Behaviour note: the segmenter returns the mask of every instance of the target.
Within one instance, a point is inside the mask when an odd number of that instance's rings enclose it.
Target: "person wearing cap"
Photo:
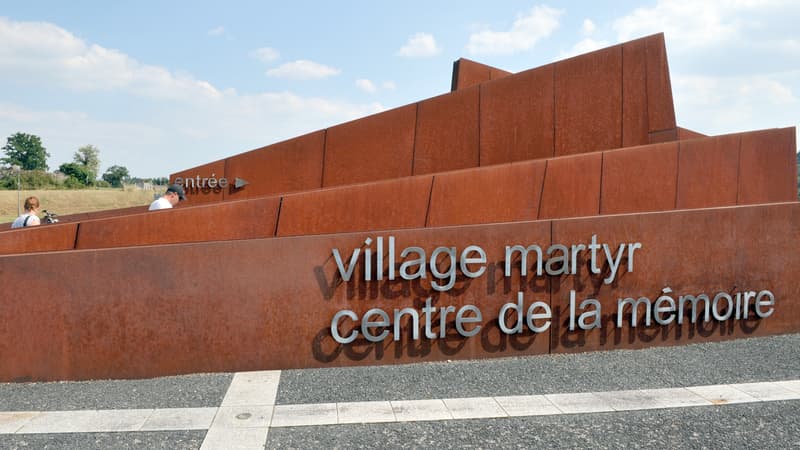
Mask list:
[[[149,211],[172,208],[181,201],[185,200],[185,193],[182,186],[176,184],[172,184],[167,187],[165,194],[160,197],[151,203],[149,207]]]

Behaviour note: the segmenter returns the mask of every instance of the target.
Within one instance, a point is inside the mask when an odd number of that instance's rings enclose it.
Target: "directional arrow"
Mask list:
[[[249,182],[243,179],[236,177],[234,183],[234,187],[237,189],[239,189],[248,184],[249,184]]]

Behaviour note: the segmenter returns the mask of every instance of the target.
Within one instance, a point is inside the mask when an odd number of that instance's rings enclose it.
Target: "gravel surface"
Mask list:
[[[276,404],[285,404],[474,397],[620,390],[800,379],[800,334],[671,347],[576,354],[370,367],[293,370],[282,371]],[[800,400],[653,410],[514,418],[280,428],[270,428],[266,448],[654,448],[800,448]],[[200,374],[146,380],[0,384],[0,411],[22,411],[143,408],[219,407],[232,378],[232,374]],[[140,448],[199,449],[207,431],[197,431],[18,435],[0,435],[0,449],[124,449]]]
[[[403,400],[561,393],[676,387],[699,385],[769,381],[800,378],[800,334],[759,338],[741,339],[732,341],[638,350],[623,350],[566,355],[562,354],[529,357],[355,368],[336,368],[309,370],[282,371],[277,404],[319,403],[349,401]]]
[[[232,374],[199,374],[193,375],[168,377],[140,380],[111,380],[76,382],[26,383],[0,383],[0,411],[42,411],[104,409],[138,409],[200,407],[219,406],[226,392],[232,378]]]
[[[206,434],[205,430],[198,431],[142,432],[118,433],[85,433],[51,434],[0,435],[0,448],[18,450],[38,449],[45,450],[74,450],[141,449],[190,450],[199,449]]]
[[[375,448],[388,449],[429,448],[446,449],[573,448],[668,448],[747,449],[764,448],[777,449],[800,448],[800,401],[734,405],[576,415],[544,416],[522,418],[332,426],[270,429],[266,449],[313,448],[346,449]]]

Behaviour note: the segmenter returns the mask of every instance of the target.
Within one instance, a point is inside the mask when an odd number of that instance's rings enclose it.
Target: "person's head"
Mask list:
[[[32,196],[25,199],[24,208],[26,212],[37,212],[40,206],[39,200],[36,196]]]
[[[172,184],[167,187],[164,197],[174,206],[177,205],[180,201],[185,200],[185,193],[183,187],[176,184]]]

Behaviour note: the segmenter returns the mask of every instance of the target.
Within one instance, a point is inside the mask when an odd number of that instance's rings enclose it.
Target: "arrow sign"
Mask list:
[[[243,179],[236,177],[234,183],[234,187],[237,189],[239,189],[248,184],[249,184],[249,182]]]

